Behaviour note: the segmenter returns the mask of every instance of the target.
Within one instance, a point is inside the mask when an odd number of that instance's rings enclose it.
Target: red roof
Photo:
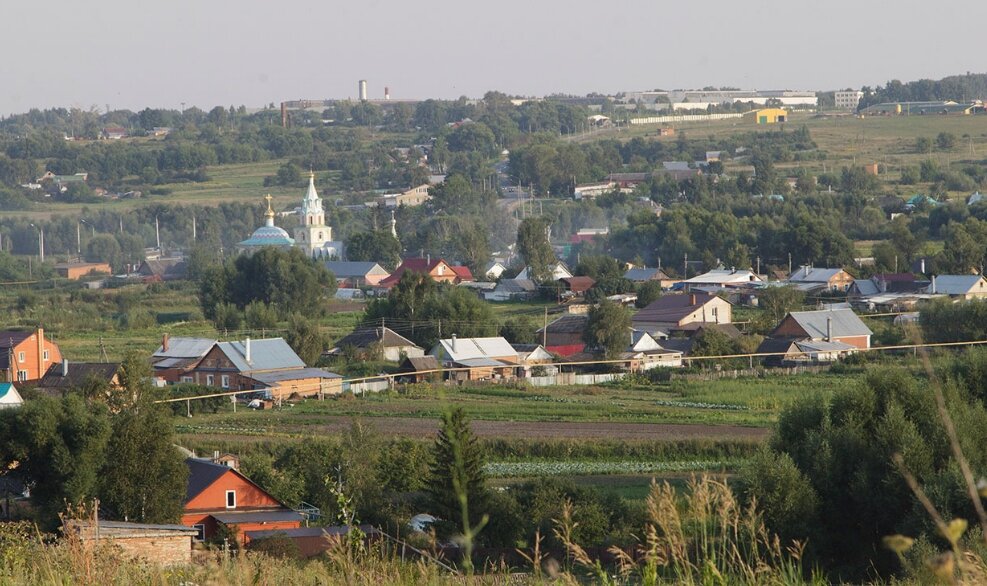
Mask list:
[[[474,278],[468,266],[452,266],[452,269],[459,279],[461,281],[473,281]]]
[[[592,288],[595,283],[595,280],[587,276],[576,276],[559,279],[564,283],[569,291],[576,293],[580,293]]]
[[[389,288],[395,285],[406,271],[429,274],[440,264],[444,264],[450,268],[459,280],[473,280],[472,275],[467,267],[453,267],[448,262],[441,258],[434,259],[424,258],[405,258],[391,275],[381,281],[378,286],[385,288]],[[469,278],[465,279],[457,269],[464,268]]]

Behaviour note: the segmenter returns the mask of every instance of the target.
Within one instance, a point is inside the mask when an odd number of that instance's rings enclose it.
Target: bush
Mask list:
[[[252,540],[248,548],[250,552],[261,553],[275,558],[284,559],[297,559],[301,557],[301,552],[295,541],[283,533],[278,533],[268,537]]]

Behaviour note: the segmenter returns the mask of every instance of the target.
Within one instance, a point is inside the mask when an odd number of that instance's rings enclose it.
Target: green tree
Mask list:
[[[936,138],[936,147],[940,150],[946,151],[951,150],[955,147],[956,141],[956,136],[951,133],[945,132],[940,132]]]
[[[301,250],[293,248],[287,251],[269,247],[248,255],[238,256],[227,271],[224,290],[217,290],[218,284],[200,284],[201,299],[227,299],[241,309],[253,301],[260,301],[274,306],[280,311],[288,313],[299,312],[318,317],[324,310],[324,301],[335,293],[336,281],[323,264],[308,258]]]
[[[84,256],[87,262],[104,262],[110,264],[114,271],[118,271],[122,269],[122,257],[120,245],[116,238],[111,235],[103,234],[99,234],[89,240],[85,247]]]
[[[896,533],[935,538],[927,515],[893,463],[893,456],[900,453],[905,467],[920,479],[944,518],[966,517],[972,521],[974,515],[945,430],[935,396],[927,380],[919,381],[905,370],[880,369],[868,372],[865,383],[838,391],[828,403],[815,394],[782,411],[769,448],[780,459],[777,466],[755,466],[745,478],[750,495],[762,503],[782,508],[766,509],[766,518],[775,532],[808,540],[811,555],[830,570],[833,580],[858,581],[876,574],[888,576],[898,567],[894,556],[882,548],[881,539]],[[969,399],[970,386],[952,383],[943,388],[943,400],[972,469],[979,470],[987,466],[987,453],[973,447],[986,445],[987,431],[983,425],[987,412],[981,402]],[[784,460],[787,455],[795,469]]]
[[[177,523],[181,518],[187,485],[188,469],[184,462],[184,457],[175,446],[174,427],[166,413],[159,406],[149,406],[138,411],[128,410],[114,415],[112,423],[112,435],[107,446],[105,462],[100,477],[101,506],[105,507],[112,518],[145,523]]]
[[[664,294],[659,281],[646,281],[638,285],[636,305],[639,308],[643,308],[660,298]]]
[[[789,285],[784,287],[770,287],[760,290],[757,297],[758,303],[758,307],[763,310],[773,323],[777,323],[791,311],[798,309],[803,305],[805,298],[805,293]]]
[[[548,221],[544,218],[526,218],[519,224],[517,239],[517,247],[519,253],[528,267],[529,275],[532,279],[540,283],[550,280],[551,276],[550,266],[557,260],[548,238]]]
[[[393,270],[400,261],[401,246],[399,242],[389,231],[377,230],[378,231],[356,232],[346,242],[346,250],[347,258],[352,261],[370,261],[379,263],[388,270]]]
[[[618,358],[620,354],[626,350],[630,343],[630,334],[631,320],[629,312],[621,305],[605,300],[589,311],[587,325],[583,335],[583,339],[589,347],[602,352],[605,359],[610,360]]]
[[[101,470],[111,430],[108,413],[104,407],[87,405],[81,397],[70,395],[63,399],[41,398],[29,402],[18,409],[0,410],[0,460],[7,470],[16,461],[19,472],[32,482],[32,503],[40,523],[45,529],[53,529],[58,524],[58,513],[65,511],[66,503],[77,505],[97,496]]]
[[[311,365],[316,363],[325,349],[326,343],[325,337],[321,332],[316,322],[300,314],[293,314],[289,322],[285,340],[305,363]]]
[[[278,322],[277,313],[268,305],[261,301],[254,301],[247,304],[244,311],[244,317],[248,328],[257,330],[266,329],[272,329],[276,327]]]
[[[462,408],[454,408],[443,413],[442,424],[432,450],[433,462],[430,468],[430,478],[427,488],[432,514],[442,521],[437,524],[437,530],[445,537],[462,533],[466,524],[474,528],[481,525],[488,513],[489,496],[484,471],[485,456],[482,446],[470,427],[469,420]]]
[[[915,152],[919,154],[926,154],[931,152],[932,146],[932,141],[930,138],[922,136],[923,137],[917,137],[915,141]]]

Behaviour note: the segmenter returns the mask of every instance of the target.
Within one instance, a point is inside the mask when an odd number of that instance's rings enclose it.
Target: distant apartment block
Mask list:
[[[838,109],[849,110],[856,110],[863,95],[863,92],[859,91],[836,91],[834,94],[835,107]]]

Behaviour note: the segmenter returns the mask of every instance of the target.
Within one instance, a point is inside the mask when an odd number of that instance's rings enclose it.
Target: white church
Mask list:
[[[237,243],[240,252],[249,254],[263,246],[275,246],[283,248],[297,247],[303,250],[309,257],[328,260],[342,260],[344,256],[344,246],[342,242],[332,240],[332,228],[325,224],[325,213],[314,184],[314,173],[310,173],[310,181],[302,205],[298,210],[298,225],[294,229],[294,238],[289,238],[286,231],[274,225],[274,213],[270,206],[270,195],[267,196],[268,210],[265,226],[258,228],[249,239]]]

